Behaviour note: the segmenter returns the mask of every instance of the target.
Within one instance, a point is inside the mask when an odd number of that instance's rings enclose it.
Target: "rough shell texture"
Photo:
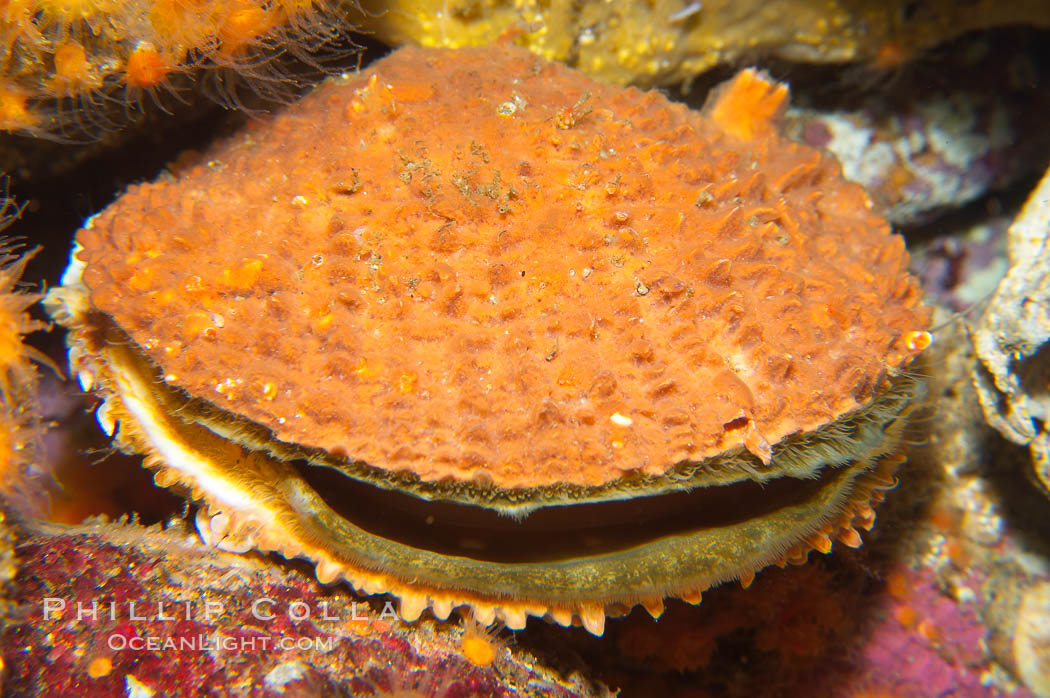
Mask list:
[[[916,354],[911,333],[928,325],[903,244],[833,160],[762,127],[787,95],[774,90],[757,118],[727,107],[710,119],[655,94],[601,85],[519,49],[494,47],[459,51],[402,49],[359,75],[328,83],[299,104],[209,153],[207,163],[171,178],[135,187],[78,234],[93,304],[116,320],[161,367],[167,381],[271,428],[277,438],[435,480],[448,477],[512,487],[558,483],[601,484],[629,472],[661,473],[683,459],[699,459],[742,446],[766,460],[774,443],[791,433],[815,428],[863,404],[881,389],[886,373]],[[768,89],[764,81],[736,81],[742,91]],[[741,94],[740,105],[756,106],[755,94]]]

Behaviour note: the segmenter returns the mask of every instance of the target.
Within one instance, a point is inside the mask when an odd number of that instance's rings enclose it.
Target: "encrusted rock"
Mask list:
[[[978,0],[962,4],[949,0],[865,2],[826,2],[822,0],[693,0],[603,2],[596,0],[517,0],[365,0],[353,18],[391,44],[414,43],[427,46],[458,47],[491,43],[506,32],[539,55],[565,62],[603,80],[625,84],[669,84],[686,80],[720,63],[742,63],[756,56],[774,55],[791,61],[820,62],[867,61],[880,69],[892,69],[930,47],[967,32],[998,26],[1024,24],[1047,27],[1048,3],[1044,0],[1009,2]]]
[[[1050,319],[1050,172],[1043,178],[1008,231],[1008,253],[1011,266],[985,311],[970,332],[979,360],[974,369],[974,379],[987,420],[1009,440],[1030,447],[1035,476],[1050,495],[1050,430],[1047,423],[1050,416]]]

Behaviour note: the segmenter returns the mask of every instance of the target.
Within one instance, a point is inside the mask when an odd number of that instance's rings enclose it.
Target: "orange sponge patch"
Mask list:
[[[726,88],[703,116],[654,93],[606,86],[518,49],[502,46],[455,51],[403,48],[359,75],[330,82],[287,111],[221,145],[178,179],[135,186],[77,235],[93,303],[129,333],[175,385],[267,427],[281,440],[342,454],[390,470],[410,470],[426,480],[475,480],[505,487],[607,483],[627,473],[659,474],[680,463],[744,447],[765,461],[783,437],[826,424],[878,396],[890,373],[921,350],[928,318],[902,242],[870,208],[862,190],[841,178],[839,164],[811,148],[783,140],[773,128],[787,89],[745,72]]]
[[[788,91],[786,85],[773,82],[757,71],[749,69],[742,71],[732,80],[718,89],[708,111],[710,118],[727,132],[747,141],[760,136],[765,137],[775,130],[776,122],[788,103]]]

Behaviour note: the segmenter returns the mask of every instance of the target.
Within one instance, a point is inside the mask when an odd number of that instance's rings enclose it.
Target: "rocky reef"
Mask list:
[[[4,695],[191,696],[200,695],[621,696],[905,696],[1050,696],[1050,554],[1046,448],[1047,338],[1046,183],[1036,180],[1050,161],[1044,118],[1050,97],[1046,2],[820,3],[786,0],[760,5],[721,2],[577,3],[192,3],[115,3],[107,21],[99,4],[81,3],[78,15],[53,3],[16,2],[0,22],[9,53],[0,78],[0,162],[12,177],[1,215],[23,247],[3,247],[4,458],[0,560],[0,673]],[[210,97],[229,107],[254,100],[226,79],[237,74],[279,105],[305,89],[310,80],[371,64],[391,44],[470,45],[498,40],[529,48],[613,83],[674,86],[668,95],[695,108],[743,61],[790,85],[794,107],[782,116],[793,138],[832,153],[906,239],[912,268],[933,314],[933,344],[907,373],[923,380],[927,394],[905,436],[908,462],[897,471],[861,548],[837,545],[833,555],[801,553],[754,577],[666,603],[658,621],[642,608],[605,622],[603,637],[532,617],[523,631],[483,627],[472,612],[402,621],[394,597],[356,595],[346,583],[320,585],[310,564],[261,553],[220,551],[222,522],[199,529],[199,503],[157,488],[139,459],[118,453],[94,421],[98,402],[42,363],[67,366],[63,340],[34,301],[59,281],[75,231],[131,185],[211,166],[199,152],[261,116],[260,111],[217,112]],[[406,153],[391,185],[423,187],[428,171]],[[557,123],[587,119],[591,104],[573,99]],[[315,68],[309,79],[284,54]],[[369,34],[345,34],[350,25],[366,27]]]

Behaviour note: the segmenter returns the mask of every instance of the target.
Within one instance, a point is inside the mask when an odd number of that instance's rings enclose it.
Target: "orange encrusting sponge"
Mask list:
[[[626,474],[662,475],[680,461],[698,461],[743,447],[768,464],[774,446],[790,434],[814,430],[870,402],[919,350],[929,320],[902,241],[875,212],[861,188],[843,179],[837,162],[814,149],[780,138],[774,126],[787,89],[743,71],[702,114],[654,94],[604,85],[519,49],[504,46],[454,51],[402,48],[360,74],[331,81],[285,112],[220,145],[178,178],[137,185],[78,234],[91,301],[126,331],[162,370],[166,381],[266,427],[277,438],[436,482],[445,479],[491,483],[497,486],[604,485]]]
[[[754,70],[743,70],[734,79],[715,89],[708,101],[707,111],[710,118],[726,132],[745,140],[769,136],[777,130],[777,121],[787,106],[789,94],[786,84],[775,82]]]

